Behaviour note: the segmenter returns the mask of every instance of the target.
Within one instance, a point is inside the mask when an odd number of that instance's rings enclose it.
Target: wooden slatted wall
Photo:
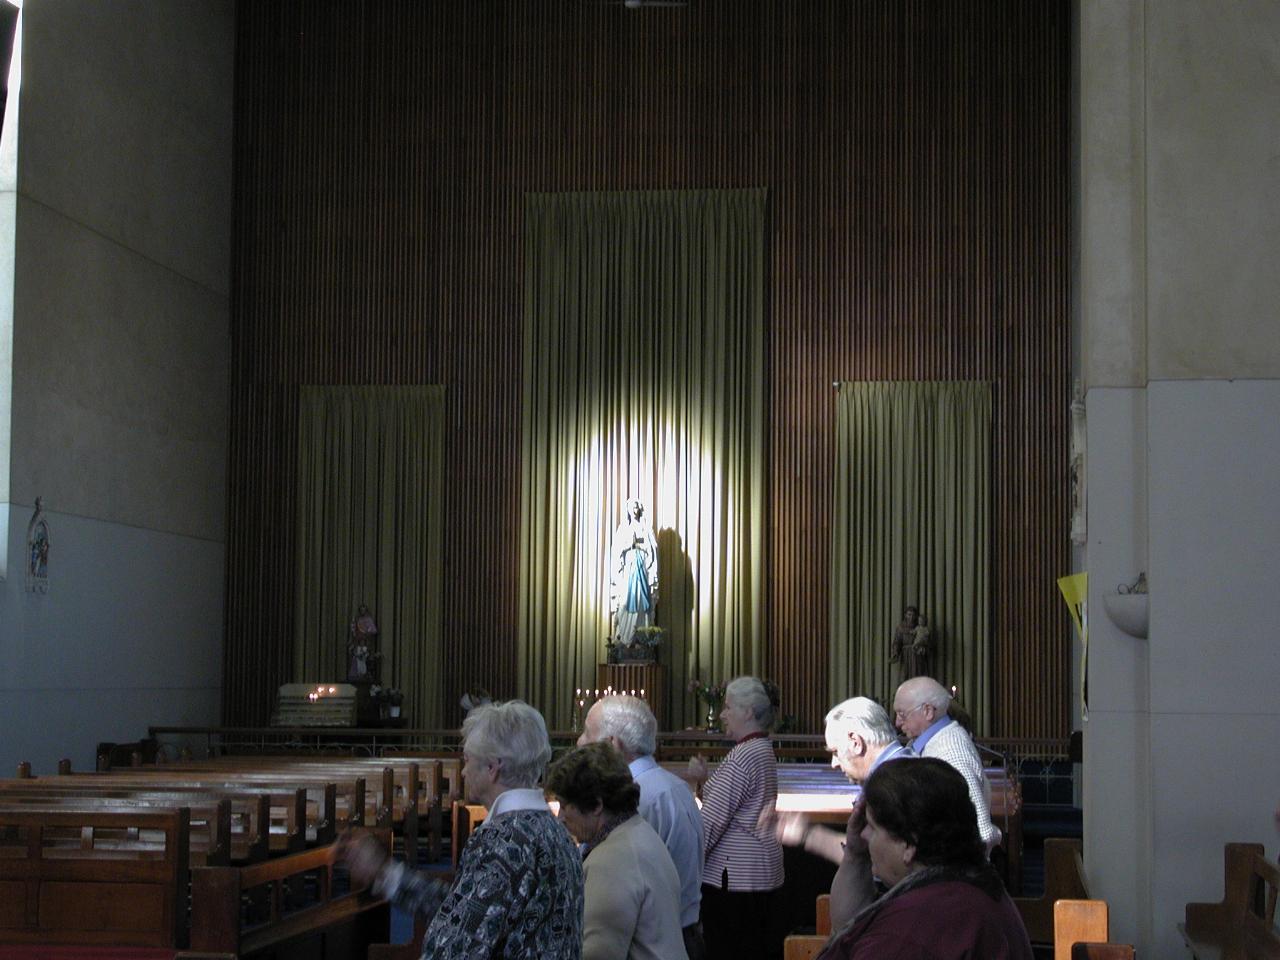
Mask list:
[[[1068,3],[1013,0],[691,0],[687,7],[638,9],[586,0],[459,1],[240,0],[237,50],[235,234],[225,721],[262,722],[287,671],[292,632],[296,386],[307,383],[444,383],[447,388],[445,687],[451,698],[478,680],[501,696],[513,694],[522,294],[522,195],[527,191],[765,186],[771,192],[769,378],[771,485],[768,673],[780,681],[787,711],[815,730],[825,709],[834,379],[988,379],[994,384],[994,733],[1004,736],[1063,736],[1069,728],[1069,635],[1053,580],[1068,569],[1066,456],[1069,389],[1068,242]]]

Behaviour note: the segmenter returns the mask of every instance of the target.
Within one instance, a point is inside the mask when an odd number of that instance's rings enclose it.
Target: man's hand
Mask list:
[[[360,887],[367,886],[374,881],[389,858],[386,849],[372,836],[366,832],[348,831],[337,842],[333,855],[335,861],[341,860],[347,863],[353,885]]]
[[[761,817],[761,828],[766,827],[765,821],[767,816],[770,821],[777,841],[782,845],[792,847],[803,846],[811,825],[809,817],[805,814],[797,811],[783,811],[779,812],[767,811]]]

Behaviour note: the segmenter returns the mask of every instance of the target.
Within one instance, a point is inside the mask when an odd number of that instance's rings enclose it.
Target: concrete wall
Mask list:
[[[1089,426],[1090,720],[1086,726],[1085,859],[1093,891],[1111,902],[1112,938],[1134,942],[1143,956],[1173,956],[1183,952],[1175,929],[1187,901],[1221,899],[1222,844],[1235,840],[1262,841],[1274,856],[1277,838],[1271,815],[1280,796],[1280,771],[1271,746],[1280,732],[1280,647],[1271,635],[1272,596],[1279,576],[1280,512],[1273,492],[1280,469],[1280,272],[1273,267],[1280,245],[1280,68],[1280,6],[1267,2],[1213,5],[1185,0],[1079,4],[1081,281]],[[1103,596],[1142,571],[1147,571],[1151,589],[1149,640],[1134,640],[1115,627],[1103,613]]]
[[[27,0],[23,12],[23,73],[19,119],[15,262],[10,573],[0,597],[0,647],[6,735],[0,742],[0,771],[29,758],[38,770],[51,769],[61,755],[88,766],[99,739],[137,739],[151,722],[217,722],[222,643],[234,39],[234,4],[231,0],[101,3],[90,0]],[[49,592],[40,596],[22,589],[26,529],[35,497],[42,495],[52,528]]]

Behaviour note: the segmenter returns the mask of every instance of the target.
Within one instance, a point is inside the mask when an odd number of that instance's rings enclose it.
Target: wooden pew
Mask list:
[[[1037,898],[1018,897],[1012,898],[1021,915],[1031,942],[1043,944],[1053,943],[1055,925],[1054,904],[1059,900],[1087,900],[1089,895],[1083,866],[1081,841],[1077,839],[1047,838],[1044,843],[1045,882],[1043,895]]]
[[[422,952],[422,945],[429,922],[418,913],[414,918],[413,934],[407,942],[402,944],[377,943],[369,945],[366,960],[419,960]]]
[[[190,865],[221,865],[230,863],[232,854],[231,825],[231,804],[228,798],[211,799],[188,806],[189,816],[189,838],[188,861]],[[0,811],[11,812],[39,810],[81,812],[93,811],[127,813],[137,810],[176,810],[181,806],[172,802],[121,800],[107,798],[51,797],[34,795],[12,802],[0,801]]]
[[[1078,942],[1072,945],[1070,956],[1071,960],[1134,960],[1134,946],[1125,944],[1088,942]]]
[[[443,823],[440,811],[440,763],[433,760],[420,760],[334,757],[330,758],[279,756],[236,756],[214,758],[207,761],[165,764],[158,770],[163,774],[205,775],[236,778],[296,779],[307,783],[333,781],[338,788],[337,829],[364,825],[392,829],[403,844],[405,859],[412,865],[418,865],[424,857],[433,862],[439,859]],[[356,785],[364,799],[354,796],[348,800],[348,785]],[[418,850],[425,838],[426,850]],[[143,768],[155,773],[157,768]]]
[[[487,809],[482,805],[469,804],[458,801],[453,802],[451,822],[452,826],[451,855],[452,868],[456,872],[459,866],[461,855],[470,836],[487,818]]]
[[[339,830],[348,825],[351,809],[363,809],[364,782],[342,782],[343,816],[339,815],[339,784],[318,776],[248,772],[240,774],[214,771],[203,772],[151,767],[104,773],[61,775],[56,778],[34,778],[31,782],[53,784],[105,795],[110,791],[176,790],[211,792],[267,792],[272,798],[272,804],[288,822],[288,829],[274,830],[273,850],[277,852],[297,851],[299,844],[327,845],[335,840]],[[302,817],[295,816],[295,795],[300,789],[303,793]]]
[[[1108,907],[1105,901],[1060,899],[1054,905],[1054,960],[1070,960],[1075,944],[1108,941],[1109,929]]]
[[[798,935],[788,935],[784,941],[783,960],[814,960],[822,950],[827,940],[826,936]]]
[[[0,862],[4,863],[0,889],[0,944],[101,945],[178,948],[186,945],[188,810],[48,810],[37,808],[0,809]]]
[[[397,750],[383,754],[380,760],[387,761],[412,759],[421,763],[428,760],[433,761],[438,765],[439,789],[439,798],[444,808],[451,808],[453,800],[462,800],[464,795],[461,776],[462,760],[460,750]]]
[[[290,944],[304,945],[307,956],[326,960],[364,956],[370,944],[385,942],[389,937],[389,907],[386,901],[374,897],[367,891],[339,892],[335,887],[333,849],[327,846],[244,867],[207,867],[191,870],[191,953],[216,954],[226,957],[266,956],[286,953]],[[392,840],[389,831],[376,831],[390,853]]]
[[[815,911],[815,935],[799,934],[790,935],[784,939],[784,960],[810,960],[818,955],[831,934],[830,894],[821,894],[816,898]]]
[[[21,802],[21,796],[42,797],[79,798],[83,800],[150,801],[159,806],[187,806],[190,799],[199,804],[211,798],[231,798],[233,809],[246,825],[240,835],[242,843],[234,844],[232,859],[260,859],[271,853],[295,852],[306,847],[307,797],[305,789],[270,793],[235,784],[217,785],[152,781],[146,783],[88,782],[71,777],[0,781],[0,802]],[[268,832],[266,850],[258,847],[264,825]]]
[[[1196,960],[1234,960],[1240,958],[1280,959],[1280,938],[1276,926],[1277,899],[1280,888],[1280,868],[1267,860],[1262,844],[1242,843],[1227,843],[1224,849],[1224,898],[1218,903],[1187,903],[1185,910],[1185,923],[1178,925],[1184,939]]]

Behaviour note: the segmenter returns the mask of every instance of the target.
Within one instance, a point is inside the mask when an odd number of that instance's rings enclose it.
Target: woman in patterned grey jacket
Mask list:
[[[398,908],[432,917],[421,947],[424,960],[579,960],[582,946],[583,882],[581,858],[566,830],[551,814],[539,784],[551,753],[545,722],[537,710],[519,700],[477,707],[463,724],[464,783],[467,802],[485,805],[489,816],[468,841],[453,885],[407,870],[403,864],[389,861],[383,848],[370,838],[344,842],[342,849],[355,883],[373,882],[374,893],[389,898]]]

